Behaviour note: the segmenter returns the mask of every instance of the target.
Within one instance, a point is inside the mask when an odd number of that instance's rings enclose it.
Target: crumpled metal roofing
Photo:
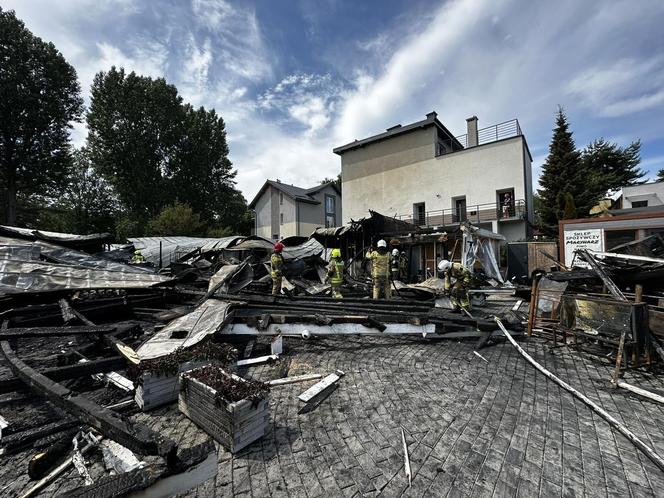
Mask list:
[[[12,236],[26,237],[57,242],[76,242],[109,240],[111,237],[111,233],[100,233],[84,235],[36,230],[25,228],[9,226],[0,226],[0,233]]]
[[[173,279],[154,274],[152,270],[108,260],[85,253],[46,242],[0,237],[0,294],[9,294],[63,290],[134,288],[144,288],[169,282]]]
[[[175,262],[182,256],[197,249],[201,249],[205,251],[218,250],[225,248],[239,238],[238,236],[219,238],[207,238],[180,236],[164,236],[162,237],[140,237],[127,239],[133,244],[135,248],[140,250],[145,259],[156,266],[158,266],[160,261],[160,241],[161,245],[162,266],[168,266],[171,262]]]
[[[285,247],[282,254],[285,260],[298,259],[302,259],[322,255],[324,248],[317,240],[311,238],[298,245]],[[241,250],[262,249],[269,252],[273,251],[274,243],[268,240],[258,236],[252,236],[233,246],[228,248],[230,250]]]
[[[150,287],[169,282],[170,278],[154,274],[114,271],[99,269],[86,268],[70,265],[59,264],[40,261],[21,261],[4,259],[0,261],[0,294],[10,294],[67,290],[99,289],[140,288]]]

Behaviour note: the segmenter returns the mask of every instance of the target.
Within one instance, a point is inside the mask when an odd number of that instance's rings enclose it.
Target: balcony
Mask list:
[[[465,210],[459,210],[452,208],[440,210],[428,211],[418,216],[412,214],[395,216],[396,219],[411,223],[422,227],[449,226],[468,221],[473,224],[488,223],[496,220],[505,222],[525,220],[527,216],[527,212],[525,200],[519,199],[509,206],[502,206],[497,203],[480,204],[467,206]]]
[[[478,130],[477,135],[477,145],[482,145],[517,136],[521,136],[522,132],[519,123],[517,119],[511,120]],[[448,154],[469,148],[468,134],[464,134],[448,140],[439,140],[437,145],[436,152],[437,156]]]

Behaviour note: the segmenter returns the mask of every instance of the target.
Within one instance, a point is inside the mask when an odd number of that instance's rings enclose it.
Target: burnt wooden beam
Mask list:
[[[0,330],[0,340],[4,340],[20,338],[45,337],[52,337],[74,335],[86,335],[107,334],[116,331],[116,326],[67,326],[63,327],[30,327],[12,328]]]
[[[138,468],[131,471],[110,476],[105,476],[88,486],[82,486],[57,495],[58,498],[112,498],[119,496],[124,496],[132,492],[142,490],[152,485],[161,477],[168,473],[165,465],[153,464],[142,468]]]
[[[621,301],[628,301],[622,292],[608,276],[590,253],[585,249],[576,250],[582,258],[584,260],[588,263],[601,279],[609,292],[617,299]]]
[[[94,360],[84,363],[79,363],[72,365],[52,368],[39,372],[54,381],[59,381],[101,373],[106,373],[126,367],[126,362],[124,358],[120,356]],[[10,393],[26,387],[19,377],[13,377],[6,379],[0,380],[0,394]]]
[[[172,440],[139,423],[133,423],[125,417],[105,408],[82,396],[77,395],[62,385],[57,383],[25,364],[15,353],[8,341],[0,341],[0,349],[14,374],[30,387],[32,391],[48,400],[82,422],[94,428],[103,435],[113,440],[139,454],[148,454],[164,456],[173,459],[177,450],[177,444]]]
[[[4,455],[13,453],[36,441],[51,435],[56,434],[80,425],[79,421],[72,418],[67,419],[54,422],[32,428],[3,437],[1,447]]]

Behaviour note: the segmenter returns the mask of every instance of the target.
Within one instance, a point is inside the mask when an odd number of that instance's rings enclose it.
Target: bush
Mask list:
[[[175,203],[164,208],[159,215],[148,223],[148,234],[159,236],[203,236],[206,232],[206,223],[200,219],[200,215],[194,212],[190,206],[175,200]]]

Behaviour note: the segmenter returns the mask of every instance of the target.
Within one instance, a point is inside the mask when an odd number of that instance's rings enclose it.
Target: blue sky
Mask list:
[[[216,109],[226,119],[231,159],[238,171],[237,184],[249,201],[268,177],[306,187],[338,173],[341,163],[331,148],[380,132],[395,124],[416,121],[434,109],[443,123],[455,134],[465,133],[465,118],[476,114],[482,127],[518,117],[534,158],[535,179],[546,155],[557,104],[565,106],[579,147],[600,136],[624,145],[639,137],[642,141],[642,167],[653,174],[664,165],[664,4],[661,0],[601,1],[462,0],[448,1],[247,0],[238,2],[222,0],[0,0],[1,7],[14,10],[35,34],[54,43],[78,72],[86,101],[94,74],[115,64],[145,75],[162,76],[177,86],[186,101]],[[80,146],[86,131],[82,124],[74,129],[73,141]]]

